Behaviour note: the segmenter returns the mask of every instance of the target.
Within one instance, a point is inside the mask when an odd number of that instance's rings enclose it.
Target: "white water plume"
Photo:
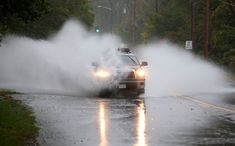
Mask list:
[[[222,92],[227,83],[226,72],[220,68],[213,64],[206,61],[201,58],[195,56],[190,52],[170,43],[166,41],[162,41],[160,42],[156,42],[149,45],[138,47],[138,53],[141,59],[149,61],[148,74],[146,82],[146,96],[158,96],[194,94],[203,93],[218,92]]]
[[[119,65],[120,61],[117,56],[115,51],[122,43],[119,39],[113,35],[103,34],[105,35],[91,33],[76,21],[70,19],[57,34],[47,40],[35,40],[25,37],[13,36],[9,36],[4,39],[0,48],[0,87],[14,89],[25,92],[37,92],[50,93],[57,92],[81,95],[85,95],[99,91],[102,87],[94,81],[91,73],[93,68],[91,65],[93,61],[99,60],[105,68],[114,68]],[[204,92],[217,91],[220,86],[224,85],[225,81],[225,73],[217,67],[167,42],[163,41],[139,47],[138,55],[141,59],[149,62],[148,71],[148,75],[146,81],[146,96],[168,95],[183,94],[190,94]],[[110,86],[106,83],[105,87]]]
[[[110,56],[102,63],[109,67],[113,66],[118,61],[114,51],[120,43],[119,39],[114,36],[108,35],[100,35],[89,32],[80,24],[77,21],[71,20],[66,22],[63,28],[53,37],[47,40],[35,40],[25,37],[13,36],[9,36],[4,39],[2,45],[0,48],[0,87],[5,88],[11,88],[26,92],[41,92],[45,93],[50,92],[75,93],[82,95],[90,92],[94,92],[98,90],[98,88],[95,84],[91,73],[92,71],[92,62],[98,60],[106,54]]]

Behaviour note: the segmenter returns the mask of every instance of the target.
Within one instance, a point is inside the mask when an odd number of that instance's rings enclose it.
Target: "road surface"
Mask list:
[[[108,97],[104,98],[98,97],[84,97],[68,96],[46,95],[16,95],[17,98],[22,100],[33,109],[37,118],[38,125],[41,129],[38,139],[40,145],[45,146],[157,146],[184,146],[230,146],[235,145],[235,93],[223,93],[219,94],[207,93],[188,96],[176,96],[154,97],[143,96],[139,97],[132,96],[118,97]]]

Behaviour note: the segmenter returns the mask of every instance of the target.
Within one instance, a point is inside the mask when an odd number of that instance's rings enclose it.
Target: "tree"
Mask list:
[[[190,37],[190,15],[188,7],[189,3],[184,0],[180,0],[176,1],[172,0],[164,1],[160,1],[158,0],[158,8],[156,12],[145,21],[144,28],[142,32],[142,39],[145,41],[151,38],[152,37],[157,37],[161,39],[165,38],[177,43],[182,44],[184,44],[184,41],[189,39]],[[159,7],[159,2],[161,5],[160,10]]]
[[[158,10],[145,21],[144,28],[141,34],[144,41],[151,39],[153,37],[157,37],[161,39],[167,39],[174,42],[178,44],[183,44],[185,40],[189,39],[191,31],[190,30],[191,24],[190,20],[191,18],[190,9],[190,5],[189,1],[183,0],[158,0]],[[228,67],[235,72],[235,24],[234,5],[232,0],[228,0],[226,1],[211,1],[210,8],[209,38],[209,58],[216,63]],[[193,51],[198,54],[201,54],[204,42],[204,37],[203,33],[204,25],[204,5],[203,1],[196,1],[196,30],[195,37],[196,35],[195,43],[195,47]]]
[[[9,0],[5,1],[0,1],[0,32],[4,34],[5,33],[10,32],[14,32],[15,28],[20,26],[26,23],[33,21],[37,19],[47,11],[47,2],[44,0],[29,0],[31,1],[25,0]]]
[[[87,0],[34,0],[30,1],[26,0],[9,0],[5,5],[4,3],[0,7],[5,8],[0,11],[6,11],[3,16],[1,15],[0,31],[6,33],[11,33],[29,36],[30,37],[39,39],[40,38],[46,38],[50,34],[58,30],[63,25],[65,21],[71,17],[75,18],[79,20],[89,27],[93,26],[94,16],[92,9],[91,9]]]
[[[210,55],[213,60],[228,67],[232,67],[235,72],[235,65],[234,67],[235,61],[235,50],[235,23],[235,17],[232,12],[231,14],[230,7],[230,6],[224,3],[221,3],[214,9],[211,20],[211,27],[213,28],[211,31],[211,50]],[[233,64],[232,66],[230,65]]]
[[[87,26],[92,27],[94,19],[94,15],[92,9],[91,9],[87,0],[48,0],[49,6],[50,4],[50,8],[47,13],[47,14],[44,15],[37,20],[33,22],[29,23],[22,27],[18,29],[18,33],[26,35],[33,38],[44,38],[48,37],[48,35],[57,31],[59,30],[66,20],[67,20],[71,17],[75,18],[79,20]]]

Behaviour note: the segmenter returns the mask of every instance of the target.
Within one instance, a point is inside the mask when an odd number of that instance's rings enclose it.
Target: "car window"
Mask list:
[[[135,66],[139,65],[139,62],[137,58],[135,57],[137,56],[131,55],[121,55],[121,59],[123,62],[124,63],[130,66]]]

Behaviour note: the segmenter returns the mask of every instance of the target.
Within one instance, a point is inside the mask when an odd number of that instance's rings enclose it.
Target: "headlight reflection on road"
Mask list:
[[[136,142],[135,146],[147,146],[146,141],[146,120],[145,105],[143,100],[137,102],[141,102],[136,104],[139,106],[136,108],[137,117],[136,118],[137,120],[136,123],[137,121],[136,125],[137,139],[137,144]]]
[[[105,108],[105,104],[104,102],[100,102],[99,105],[99,122],[100,138],[100,146],[107,146],[107,130],[106,128],[107,124],[106,126],[107,117]]]

